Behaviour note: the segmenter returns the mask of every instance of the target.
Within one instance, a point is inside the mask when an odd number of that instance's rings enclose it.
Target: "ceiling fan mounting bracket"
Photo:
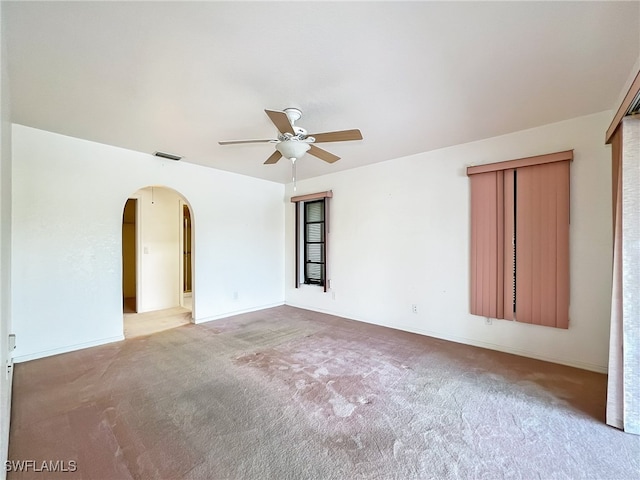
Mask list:
[[[296,135],[292,135],[289,133],[284,133],[281,139],[282,141],[286,141],[291,139],[304,140],[307,136],[308,133],[306,129],[295,125],[295,122],[302,117],[302,111],[296,108],[289,107],[284,109],[283,111],[286,115],[293,130]]]
[[[285,108],[283,111],[287,116],[292,126],[294,125],[296,121],[300,119],[302,115],[302,111],[296,108],[288,107],[290,108]]]

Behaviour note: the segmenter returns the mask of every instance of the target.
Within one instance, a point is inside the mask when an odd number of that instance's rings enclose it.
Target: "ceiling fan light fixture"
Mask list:
[[[282,141],[276,145],[276,149],[282,154],[282,156],[288,159],[299,159],[310,149],[310,145],[308,143],[294,140],[289,140],[285,141]]]

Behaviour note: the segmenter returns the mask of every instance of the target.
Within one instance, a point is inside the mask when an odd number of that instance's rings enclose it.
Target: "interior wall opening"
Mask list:
[[[136,281],[137,277],[136,266],[136,228],[137,206],[137,199],[131,198],[126,201],[123,213],[122,234],[122,254],[123,276],[122,280],[123,300],[123,313],[137,313]]]
[[[122,219],[122,284],[124,337],[140,336],[190,323],[195,316],[194,310],[193,248],[194,240],[193,215],[187,200],[179,193],[167,187],[153,186],[136,190],[124,204]]]
[[[182,204],[182,252],[183,252],[181,269],[182,275],[182,290],[181,305],[184,307],[192,310],[193,305],[192,290],[192,226],[191,213],[188,204]]]

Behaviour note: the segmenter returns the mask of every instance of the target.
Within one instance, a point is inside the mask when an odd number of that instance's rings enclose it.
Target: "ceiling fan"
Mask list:
[[[363,138],[360,130],[356,129],[312,134],[308,134],[307,130],[295,125],[295,122],[301,118],[302,112],[295,108],[287,108],[282,111],[271,110],[265,109],[266,114],[277,128],[278,134],[276,139],[243,140],[227,141],[218,141],[220,145],[255,143],[274,143],[276,150],[263,164],[275,164],[283,157],[292,160],[293,164],[307,152],[329,163],[333,163],[341,158],[316,146],[314,143],[359,140]]]

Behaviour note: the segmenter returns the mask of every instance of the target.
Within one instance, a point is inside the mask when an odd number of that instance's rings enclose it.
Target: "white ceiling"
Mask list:
[[[217,140],[275,137],[275,130],[263,109],[301,108],[304,117],[296,123],[312,133],[360,127],[365,140],[320,145],[343,158],[332,166],[308,155],[299,161],[297,178],[305,178],[489,137],[613,108],[640,50],[640,2],[308,2],[6,2],[3,9],[8,46],[12,120],[17,123],[144,152],[164,151],[184,155],[186,161],[280,182],[290,181],[290,166],[285,159],[270,167],[262,164],[273,151],[271,144],[219,146]]]

